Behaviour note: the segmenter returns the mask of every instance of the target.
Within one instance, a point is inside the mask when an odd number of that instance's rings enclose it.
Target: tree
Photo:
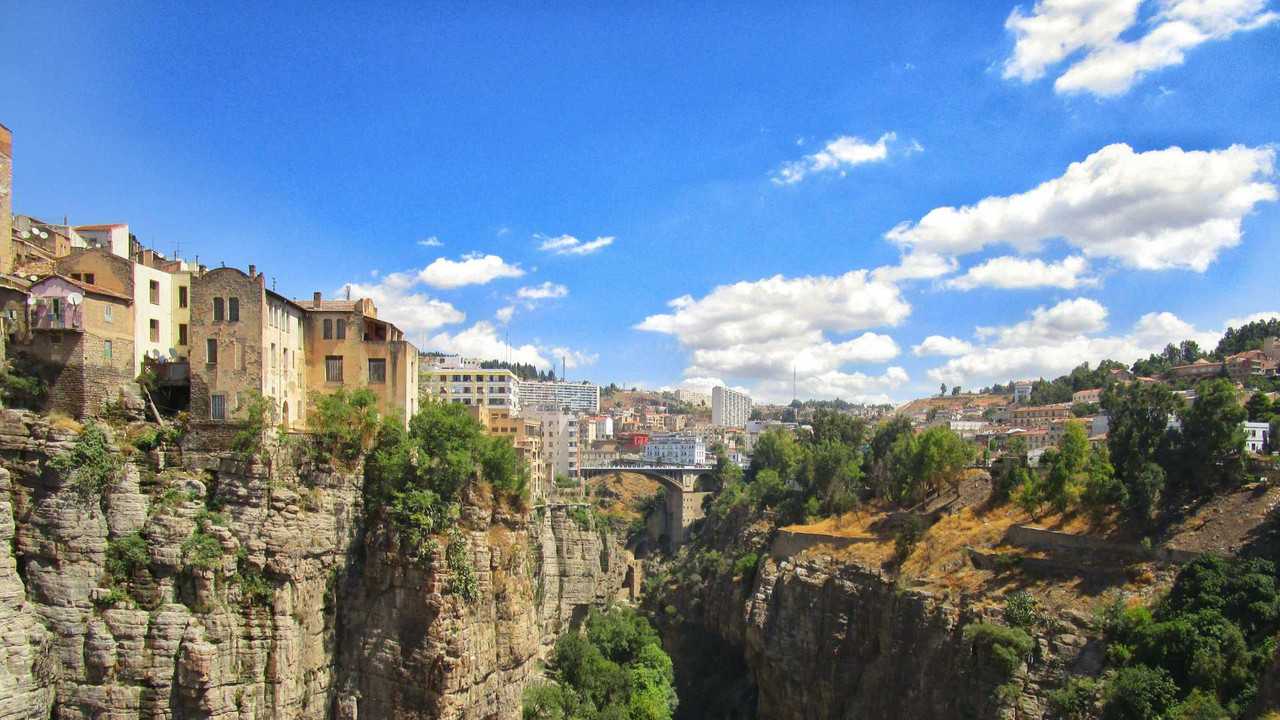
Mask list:
[[[959,395],[961,391],[961,386],[953,386],[950,394],[954,397]]]
[[[1146,521],[1155,498],[1164,483],[1164,472],[1159,463],[1170,461],[1176,438],[1169,428],[1171,417],[1181,409],[1181,400],[1166,387],[1156,383],[1135,382],[1126,386],[1114,384],[1105,390],[1102,397],[1102,405],[1109,415],[1108,447],[1111,462],[1121,483],[1125,486],[1130,510]]]
[[[1246,432],[1241,424],[1248,418],[1232,383],[1224,378],[1202,381],[1197,387],[1197,401],[1180,413],[1182,422],[1180,472],[1183,487],[1202,492],[1210,487],[1237,484],[1244,476],[1244,456]]]
[[[801,450],[793,435],[787,430],[776,428],[764,431],[757,440],[753,449],[750,473],[753,475],[764,469],[774,470],[784,482],[791,479],[800,462]]]
[[[859,450],[866,439],[868,427],[866,421],[834,410],[824,408],[817,410],[811,422],[813,444],[820,444],[831,441],[838,442]]]
[[[872,489],[879,498],[891,498],[892,468],[891,456],[893,449],[901,437],[913,434],[911,422],[903,416],[897,415],[878,425],[872,437],[867,461]]]
[[[1269,422],[1272,416],[1280,411],[1279,404],[1274,404],[1266,393],[1259,391],[1253,393],[1246,404],[1246,409],[1249,421],[1256,422]]]
[[[1088,438],[1082,423],[1075,421],[1068,421],[1063,437],[1059,442],[1058,451],[1052,455],[1046,479],[1045,497],[1058,512],[1064,512],[1082,494],[1086,481],[1085,473],[1089,460],[1089,447]]]

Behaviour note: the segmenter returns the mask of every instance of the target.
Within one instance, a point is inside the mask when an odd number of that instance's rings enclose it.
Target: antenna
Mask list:
[[[793,362],[793,402],[797,400],[796,381],[796,368]]]

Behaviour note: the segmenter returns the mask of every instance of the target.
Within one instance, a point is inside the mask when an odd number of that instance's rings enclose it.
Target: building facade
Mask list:
[[[1065,420],[1071,417],[1071,403],[1058,403],[1049,405],[1014,407],[1011,412],[1011,423],[1016,426],[1027,428],[1033,428],[1048,427],[1054,420]]]
[[[520,380],[512,371],[505,369],[481,369],[478,364],[453,366],[445,365],[422,358],[420,365],[420,390],[423,398],[472,406],[484,406],[494,410],[504,410],[511,413],[518,413],[520,409],[519,394]]]
[[[559,409],[543,408],[526,408],[523,412],[523,416],[540,422],[542,437],[542,451],[546,477],[551,482],[558,476],[572,477],[576,476],[581,465],[582,440],[577,416]]]
[[[594,414],[599,412],[600,398],[599,386],[584,382],[576,383],[557,381],[541,381],[528,380],[518,383],[518,400],[520,407],[526,408],[537,407],[567,409],[574,412]]]
[[[475,418],[484,426],[487,433],[492,436],[508,438],[525,466],[529,475],[530,494],[535,500],[545,498],[550,479],[547,475],[547,464],[542,451],[542,430],[540,420],[516,416],[504,408],[491,409],[483,405],[471,405],[468,409]]]
[[[1246,435],[1246,449],[1251,452],[1258,453],[1264,453],[1269,449],[1270,433],[1270,427],[1269,423],[1261,422],[1253,422],[1247,421],[1243,424]]]
[[[12,229],[12,134],[6,126],[0,124],[0,273],[11,273],[15,265],[15,252]]]
[[[712,389],[712,424],[723,427],[744,427],[750,418],[752,403],[751,398],[746,394],[735,391],[723,386],[719,386]]]
[[[705,465],[707,461],[706,446],[704,439],[698,435],[679,433],[666,433],[651,436],[644,449],[644,459],[651,461],[682,465]]]

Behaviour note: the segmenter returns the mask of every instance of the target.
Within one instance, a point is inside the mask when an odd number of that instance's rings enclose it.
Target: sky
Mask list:
[[[812,397],[879,402],[1027,377],[1054,377],[1085,361],[1136,359],[1185,338],[1211,347],[1226,326],[1280,311],[1276,264],[1280,244],[1280,8],[1275,0],[1060,0],[947,3],[341,3],[59,3],[0,2],[0,121],[14,132],[14,212],[76,224],[126,222],[143,243],[211,266],[256,264],[286,296],[366,295],[422,349],[567,367],[569,378],[654,388],[735,386],[772,401]]]

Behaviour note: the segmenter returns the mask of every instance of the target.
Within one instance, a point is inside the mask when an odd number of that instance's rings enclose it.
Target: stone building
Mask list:
[[[289,426],[302,425],[305,418],[305,326],[302,309],[286,298],[266,289],[264,276],[251,265],[247,274],[235,268],[217,268],[191,278],[189,311],[190,315],[191,414],[196,420],[217,422],[236,419],[254,392],[271,399],[275,414],[274,421]]]
[[[316,292],[311,300],[293,301],[305,311],[307,388],[310,393],[327,393],[342,388],[367,388],[377,394],[380,412],[384,415],[399,417],[406,423],[418,411],[419,385],[418,351],[395,325],[377,318],[376,308],[370,299],[324,300],[321,293]]]
[[[49,387],[47,409],[78,417],[96,414],[107,400],[118,400],[123,393],[132,398],[137,394],[133,364],[133,328],[132,299],[129,295],[72,278],[54,275],[43,278],[31,286],[29,312],[30,332],[27,341],[17,345],[15,354],[27,354],[38,363]]]
[[[0,123],[0,273],[11,273],[14,268],[15,254],[12,237],[12,135],[8,128]]]

